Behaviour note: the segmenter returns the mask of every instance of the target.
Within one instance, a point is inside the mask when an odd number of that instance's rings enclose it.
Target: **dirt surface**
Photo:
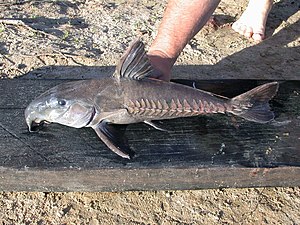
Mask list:
[[[143,35],[143,40],[149,44],[153,40],[163,13],[166,1],[94,1],[60,1],[9,0],[0,2],[0,78],[28,77],[33,78],[78,78],[95,77],[99,73],[107,75],[113,71],[113,67],[130,42],[137,36]],[[4,224],[103,224],[111,223],[132,224],[300,224],[300,187],[292,188],[272,188],[172,191],[109,193],[46,193],[4,192],[0,193],[0,221]],[[220,78],[299,79],[299,63],[300,53],[299,2],[290,0],[275,2],[268,21],[267,40],[258,44],[234,33],[227,24],[232,22],[239,17],[247,5],[247,1],[223,0],[214,14],[216,23],[207,25],[186,47],[180,57],[174,70],[174,78],[187,78],[189,73],[198,73],[202,79]]]
[[[300,214],[299,210],[300,202],[300,192],[299,188],[262,188],[260,189],[233,189],[215,190],[138,192],[112,193],[2,193],[0,201],[1,207],[0,211],[3,224],[114,224],[292,224],[300,224]]]

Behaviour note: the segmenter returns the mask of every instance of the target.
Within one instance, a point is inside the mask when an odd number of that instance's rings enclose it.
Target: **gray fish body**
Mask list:
[[[229,108],[227,104],[228,99],[224,97],[219,97],[212,94],[213,93],[206,92],[193,88],[179,84],[152,79],[146,79],[148,78],[138,81],[134,81],[130,80],[122,81],[123,99],[123,105],[127,112],[127,117],[124,121],[120,121],[120,123],[128,123],[129,121],[132,123],[155,120],[170,119],[174,118],[194,116],[202,114],[215,113],[224,113]]]
[[[48,99],[49,94],[54,101],[64,100],[70,102],[72,100],[73,104],[84,105],[90,115],[77,121],[77,128],[84,127],[92,127],[105,119],[109,122],[117,124],[127,124],[155,120],[169,119],[181,117],[186,117],[212,113],[223,113],[232,109],[228,102],[228,98],[217,96],[211,93],[200,90],[179,84],[148,78],[138,81],[129,79],[125,79],[119,82],[112,78],[103,78],[105,79],[77,81],[65,83],[57,86],[44,93],[41,97],[45,96]],[[36,101],[43,102],[43,98]],[[71,119],[66,117],[67,120]]]
[[[57,123],[77,128],[86,127],[92,127],[96,132],[99,137],[110,149],[119,155],[126,158],[130,158],[132,154],[124,134],[125,128],[116,125],[124,124],[123,125],[140,122],[145,122],[155,127],[151,121],[156,120],[168,119],[214,113],[223,113],[227,112],[244,118],[250,121],[265,123],[273,119],[274,115],[269,109],[268,101],[276,94],[278,87],[278,83],[274,82],[262,85],[234,98],[231,99],[193,88],[184,85],[148,78],[151,70],[151,66],[148,60],[142,43],[138,41],[133,43],[129,49],[121,59],[120,63],[117,67],[116,72],[112,77],[95,80],[87,80],[70,82],[59,85],[47,91],[32,102],[29,105],[25,111],[25,118],[30,130],[36,126],[44,122]]]

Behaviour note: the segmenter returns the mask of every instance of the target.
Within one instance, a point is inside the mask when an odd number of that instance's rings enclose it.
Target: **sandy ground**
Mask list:
[[[90,66],[109,66],[102,72],[108,74],[130,42],[137,36],[142,35],[144,40],[150,44],[155,36],[165,5],[165,1],[98,1],[94,0],[62,1],[9,0],[0,2],[0,78],[13,78],[26,75],[33,78],[56,77],[84,77],[93,76],[93,71],[87,76],[80,69],[64,75],[52,68],[59,66]],[[177,191],[129,192],[121,193],[72,193],[0,192],[0,223],[5,224],[102,224],[112,223],[125,224],[300,224],[300,187],[289,188],[265,188]],[[211,78],[211,69],[218,74],[218,78],[232,78],[238,74],[242,78],[294,78],[299,58],[299,37],[299,3],[295,1],[276,1],[268,19],[267,40],[260,44],[246,39],[233,32],[226,24],[232,22],[241,15],[247,4],[245,0],[224,0],[215,12],[217,24],[206,26],[187,46],[178,60],[177,65],[203,65],[201,77]],[[181,71],[174,69],[174,77],[186,76]],[[255,61],[258,55],[262,57],[263,63]],[[284,67],[288,63],[295,66]]]

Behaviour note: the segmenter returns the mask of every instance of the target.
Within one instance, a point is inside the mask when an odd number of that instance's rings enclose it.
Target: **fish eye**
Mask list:
[[[66,104],[66,100],[65,100],[61,99],[63,100],[58,100],[58,104],[61,106],[65,106]]]

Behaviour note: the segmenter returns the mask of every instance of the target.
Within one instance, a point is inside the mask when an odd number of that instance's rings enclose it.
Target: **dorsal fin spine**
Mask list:
[[[116,71],[113,76],[118,80],[125,78],[137,80],[139,80],[149,76],[151,74],[152,68],[152,67],[146,53],[144,49],[144,44],[138,39],[132,43],[126,51],[121,58],[119,63],[117,66]]]

